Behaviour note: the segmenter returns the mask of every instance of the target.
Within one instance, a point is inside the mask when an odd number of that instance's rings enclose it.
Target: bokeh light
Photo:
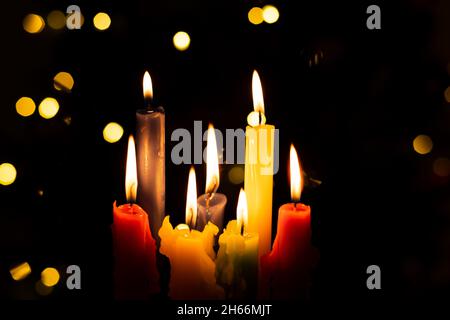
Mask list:
[[[432,151],[433,145],[432,139],[429,136],[425,135],[418,135],[413,141],[413,147],[416,152],[423,155],[428,153]]]
[[[16,101],[16,110],[18,114],[24,117],[26,117],[30,116],[35,112],[36,106],[34,102],[31,98],[27,97],[22,97]]]
[[[236,184],[236,185],[239,184],[243,183],[244,179],[244,170],[242,166],[237,165],[237,166],[232,167],[228,173],[228,177],[231,183]]]
[[[110,143],[115,143],[119,141],[122,138],[124,131],[121,125],[117,123],[113,122],[111,122],[106,125],[103,131],[103,134],[104,140]]]
[[[442,157],[437,159],[433,162],[433,171],[436,175],[441,177],[445,177],[449,176],[450,172],[450,160],[447,158]]]
[[[56,90],[61,91],[61,90],[69,92],[71,91],[74,85],[74,80],[71,74],[67,72],[62,71],[55,75],[54,80],[53,78],[54,84],[54,86]]]
[[[39,15],[35,14],[28,14],[23,20],[23,27],[25,31],[32,34],[41,32],[44,28],[45,26],[45,22],[43,18]]]
[[[263,7],[263,18],[266,23],[272,24],[279,20],[279,12],[277,8],[275,6],[271,5],[267,5]]]
[[[44,269],[41,274],[41,283],[48,287],[52,287],[56,285],[59,281],[60,277],[59,273],[55,268],[49,267],[45,269]]]
[[[5,185],[3,186],[11,185],[16,180],[17,174],[16,168],[11,164],[9,163],[2,163],[0,166],[0,184]]]
[[[38,110],[39,108],[39,114],[45,119],[50,119],[52,118],[58,113],[59,109],[59,105],[57,100],[53,98],[49,97],[48,97],[41,101]]]
[[[448,86],[444,92],[444,95],[445,99],[449,104],[450,102],[450,85],[449,88]]]
[[[190,45],[190,37],[187,32],[182,31],[180,31],[176,33],[173,38],[173,43],[176,49],[180,51],[184,51],[188,49]]]
[[[59,30],[64,28],[66,24],[66,18],[65,14],[62,11],[56,10],[50,12],[47,16],[47,23],[51,28],[55,30]]]
[[[251,23],[255,25],[261,24],[264,20],[263,15],[263,9],[259,7],[254,7],[250,9],[248,13],[248,19],[250,22]]]
[[[30,273],[31,275],[31,269],[30,265],[26,262],[24,262],[10,269],[10,273],[12,277],[15,281],[19,281],[25,279]]]
[[[111,19],[108,14],[107,14],[103,12],[99,12],[101,13],[97,13],[93,19],[93,21],[95,28],[101,31],[103,31],[109,28],[111,23]]]

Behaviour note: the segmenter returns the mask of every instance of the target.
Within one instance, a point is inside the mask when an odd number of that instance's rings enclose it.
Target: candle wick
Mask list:
[[[262,112],[260,111],[258,111],[259,121],[260,126],[262,123]]]

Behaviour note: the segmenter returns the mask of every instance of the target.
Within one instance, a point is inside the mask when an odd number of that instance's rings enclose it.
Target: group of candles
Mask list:
[[[187,190],[185,224],[180,224],[174,228],[165,212],[165,117],[163,107],[154,108],[151,104],[153,93],[151,78],[146,71],[143,83],[146,108],[137,111],[137,150],[133,138],[129,137],[128,146],[125,186],[127,203],[121,206],[113,205],[113,225],[115,297],[119,299],[146,299],[160,291],[159,273],[157,266],[157,251],[170,260],[169,296],[174,299],[271,298],[288,298],[305,297],[308,291],[310,272],[315,260],[315,251],[311,244],[311,211],[309,206],[299,203],[303,182],[300,164],[295,148],[291,145],[290,156],[291,196],[293,203],[281,206],[278,215],[277,234],[272,247],[272,212],[274,141],[275,127],[266,123],[261,82],[256,70],[253,74],[252,85],[254,110],[247,117],[245,153],[245,176],[244,189],[240,190],[235,220],[230,221],[223,229],[223,218],[227,200],[226,196],[217,192],[220,183],[218,154],[214,129],[211,124],[208,129],[206,153],[207,169],[205,194],[197,198],[196,176],[194,168],[190,169]],[[217,240],[219,249],[215,251]]]

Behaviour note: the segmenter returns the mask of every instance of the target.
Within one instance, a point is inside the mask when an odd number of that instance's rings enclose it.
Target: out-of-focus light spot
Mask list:
[[[248,19],[250,22],[251,23],[255,25],[261,24],[264,20],[263,15],[263,9],[259,7],[252,7],[248,13]]]
[[[416,152],[423,155],[427,154],[431,151],[433,147],[433,143],[430,137],[426,135],[418,135],[413,141],[413,147]]]
[[[30,265],[26,262],[24,262],[15,267],[10,269],[10,273],[13,279],[17,281],[23,280],[24,279],[31,273],[31,269]]]
[[[72,121],[72,118],[70,116],[66,116],[64,119],[64,123],[68,126],[71,125]]]
[[[121,125],[117,123],[113,122],[111,122],[104,127],[103,134],[104,140],[110,143],[114,143],[119,141],[123,135],[124,131]]]
[[[319,50],[316,52],[310,57],[309,62],[309,67],[316,66],[322,61],[323,57],[323,52],[320,50]]]
[[[449,88],[448,86],[444,92],[444,96],[447,102],[450,103],[450,85]]]
[[[228,173],[228,177],[231,183],[236,184],[241,184],[244,180],[244,168],[243,170],[242,166],[234,166]]]
[[[111,19],[110,19],[109,15],[103,12],[101,12],[96,15],[95,16],[93,20],[94,25],[98,30],[103,31],[109,28],[111,23]]]
[[[35,289],[38,294],[42,296],[46,296],[52,293],[53,289],[53,287],[49,287],[45,285],[40,281],[37,281],[35,285]]]
[[[59,273],[55,268],[49,267],[45,269],[44,269],[41,274],[41,283],[48,287],[52,287],[56,285],[59,281],[60,277]]]
[[[57,10],[54,10],[49,13],[47,17],[47,22],[50,27],[55,30],[59,30],[64,28],[66,24],[66,18],[65,14],[61,11]]]
[[[41,32],[44,28],[45,26],[45,22],[43,18],[39,15],[35,14],[29,14],[24,18],[23,23],[23,27],[26,32],[31,33],[37,33]]]
[[[271,5],[267,5],[263,7],[263,18],[265,22],[271,24],[276,22],[279,18],[279,12],[277,8],[275,6]]]
[[[53,98],[49,97],[48,97],[43,100],[42,101],[39,106],[39,114],[45,119],[50,119],[52,118],[58,113],[59,109],[59,105],[57,100]]]
[[[24,117],[26,117],[30,116],[35,112],[36,106],[34,102],[31,98],[27,97],[21,97],[16,103],[16,110],[18,114]]]
[[[53,80],[55,89],[59,91],[62,90],[69,92],[70,92],[74,85],[74,80],[70,73],[66,72],[58,72],[60,73],[56,74]]]
[[[439,158],[435,160],[433,164],[433,172],[437,175],[441,177],[445,177],[449,176],[450,172],[450,160],[447,158]]]
[[[38,196],[42,197],[44,194],[44,190],[40,189],[37,191]]]
[[[17,173],[16,169],[12,164],[8,163],[2,163],[0,166],[0,184],[5,185],[3,186],[11,185],[16,179]]]
[[[180,51],[184,51],[188,49],[190,45],[190,38],[189,34],[183,31],[180,31],[176,33],[173,38],[173,43],[176,49]]]

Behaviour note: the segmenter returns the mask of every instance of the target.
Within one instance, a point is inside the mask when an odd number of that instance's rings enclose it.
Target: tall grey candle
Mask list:
[[[138,198],[138,202],[141,206],[148,214],[151,231],[154,238],[159,244],[159,238],[158,233],[163,221],[165,210],[165,113],[162,107],[153,108],[151,104],[153,97],[153,91],[151,79],[149,73],[145,71],[143,82],[144,97],[146,104],[146,108],[138,110],[136,113],[137,129],[136,127],[137,152],[138,178],[139,183]]]

